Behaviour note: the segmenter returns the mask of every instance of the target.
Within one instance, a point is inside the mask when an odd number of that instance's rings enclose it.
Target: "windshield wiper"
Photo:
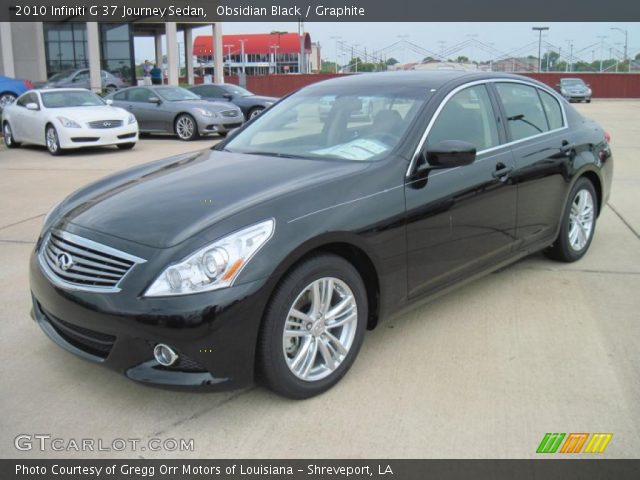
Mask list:
[[[277,152],[261,151],[246,151],[244,152],[238,152],[241,153],[249,154],[253,155],[270,156],[282,158],[308,158],[303,156]]]

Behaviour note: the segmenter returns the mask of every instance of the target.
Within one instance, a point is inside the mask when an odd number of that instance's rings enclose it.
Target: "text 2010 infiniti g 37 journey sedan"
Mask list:
[[[581,116],[551,88],[519,76],[440,71],[383,73],[339,78],[306,87],[265,111],[210,151],[165,159],[115,174],[74,193],[48,214],[30,264],[34,318],[52,340],[77,355],[109,367],[139,382],[169,387],[234,388],[259,380],[280,394],[300,399],[323,392],[340,380],[355,360],[367,329],[414,303],[543,249],[555,260],[576,261],[585,254],[593,238],[597,216],[609,195],[613,168],[608,136],[596,123]],[[319,101],[328,96],[336,96],[328,115],[319,116]],[[373,106],[369,117],[360,116],[363,98]]]

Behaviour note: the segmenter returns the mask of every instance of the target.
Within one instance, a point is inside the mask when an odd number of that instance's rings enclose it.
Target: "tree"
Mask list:
[[[396,64],[400,62],[399,61],[393,57],[391,57],[386,60],[386,65],[391,66]]]
[[[322,63],[320,71],[322,73],[334,73],[336,72],[336,68],[337,66],[335,62],[324,60],[322,60]]]
[[[426,63],[434,62],[436,60],[433,57],[429,56],[422,59],[422,61],[423,64]]]
[[[469,63],[469,58],[466,56],[458,56],[455,60],[455,62],[460,63]]]
[[[640,53],[638,53],[637,55],[636,53],[635,60],[640,60]]]

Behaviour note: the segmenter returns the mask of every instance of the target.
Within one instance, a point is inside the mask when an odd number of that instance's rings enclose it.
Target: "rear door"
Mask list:
[[[408,285],[410,298],[443,288],[509,256],[514,244],[516,213],[516,187],[511,184],[510,175],[514,167],[511,150],[506,143],[497,106],[487,85],[482,83],[456,89],[441,105],[430,122],[425,144],[425,152],[443,140],[462,140],[476,145],[477,155],[475,162],[467,166],[429,171],[425,178],[420,179],[409,175],[406,187],[408,255]]]
[[[570,131],[567,126],[563,107],[556,97],[545,90],[529,84],[515,81],[503,81],[493,84],[505,118],[508,138],[511,143],[515,162],[515,169],[511,179],[518,186],[517,232],[518,248],[525,248],[536,243],[553,239],[561,216],[569,184],[572,158],[574,150]]]

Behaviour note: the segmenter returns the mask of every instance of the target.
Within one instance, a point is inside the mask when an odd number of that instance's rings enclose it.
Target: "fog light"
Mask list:
[[[174,364],[178,360],[178,356],[176,352],[168,346],[164,344],[157,344],[154,348],[154,356],[157,362],[161,365],[166,366],[170,366]]]

